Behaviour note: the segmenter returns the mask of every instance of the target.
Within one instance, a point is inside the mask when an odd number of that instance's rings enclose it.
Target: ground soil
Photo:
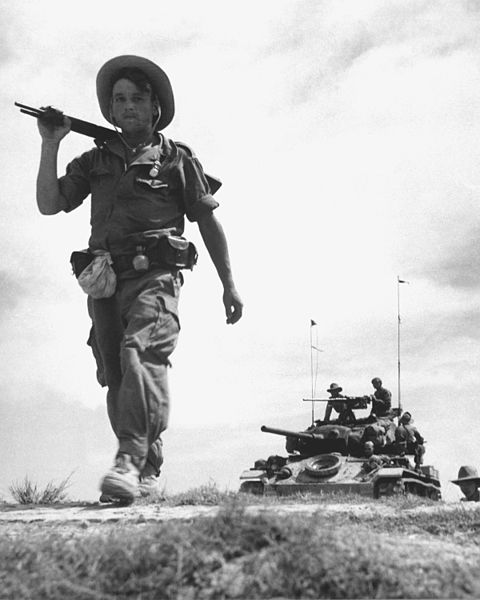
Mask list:
[[[135,504],[128,506],[104,505],[97,503],[72,502],[46,506],[10,504],[0,504],[0,524],[44,522],[53,523],[101,523],[122,521],[128,523],[153,521],[160,522],[176,519],[185,520],[203,516],[212,517],[217,514],[219,507],[198,505],[190,506],[169,506],[161,503],[153,504]],[[263,511],[288,515],[294,513],[313,514],[321,509],[321,513],[336,512],[354,513],[359,516],[376,515],[380,517],[394,516],[398,509],[387,504],[370,502],[354,504],[345,503],[297,504],[290,503],[275,505],[253,505],[246,508],[248,513],[257,514]],[[424,505],[401,511],[405,515],[426,512],[447,512],[459,508],[459,503],[439,503]],[[478,507],[477,503],[462,503],[463,510],[474,510]]]

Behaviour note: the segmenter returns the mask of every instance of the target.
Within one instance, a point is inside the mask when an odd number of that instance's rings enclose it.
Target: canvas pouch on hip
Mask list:
[[[92,260],[78,273],[77,278],[78,283],[85,293],[95,299],[107,298],[113,296],[116,290],[117,281],[115,273],[112,266],[112,259],[110,253],[105,251],[98,250],[94,251]]]

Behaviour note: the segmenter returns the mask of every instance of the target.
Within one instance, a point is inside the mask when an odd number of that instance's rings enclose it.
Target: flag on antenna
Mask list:
[[[404,283],[409,284],[410,282],[406,280],[403,280],[398,277],[397,276],[398,283]]]
[[[312,327],[317,325],[317,323],[313,320],[311,320],[311,325]]]

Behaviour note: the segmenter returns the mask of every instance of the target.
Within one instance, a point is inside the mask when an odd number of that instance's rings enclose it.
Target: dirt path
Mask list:
[[[138,523],[155,521],[160,522],[176,519],[186,520],[201,516],[214,517],[220,509],[216,506],[179,506],[173,507],[162,504],[134,505],[123,507],[93,503],[67,503],[57,505],[45,506],[4,504],[0,506],[0,525],[11,523],[90,523],[119,522]],[[382,517],[392,516],[398,513],[398,509],[383,503],[369,503],[361,504],[294,504],[272,505],[254,505],[247,507],[247,513],[256,514],[263,512],[273,512],[286,515],[295,513],[312,514],[320,510],[324,513],[333,512],[353,512],[359,516],[369,516],[376,515]],[[403,514],[426,512],[447,512],[459,507],[459,503],[439,503],[426,505],[404,510]],[[466,510],[475,510],[479,506],[475,503],[462,503],[462,508]]]

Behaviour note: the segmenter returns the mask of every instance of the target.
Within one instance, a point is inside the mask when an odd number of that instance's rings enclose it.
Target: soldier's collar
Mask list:
[[[151,163],[160,160],[162,160],[176,152],[176,149],[169,139],[165,138],[161,133],[158,133],[159,137],[159,144],[150,145],[141,150],[135,160],[129,164],[140,164]],[[106,140],[96,139],[93,141],[100,150],[107,150],[124,159],[125,155],[125,147],[118,135]]]

